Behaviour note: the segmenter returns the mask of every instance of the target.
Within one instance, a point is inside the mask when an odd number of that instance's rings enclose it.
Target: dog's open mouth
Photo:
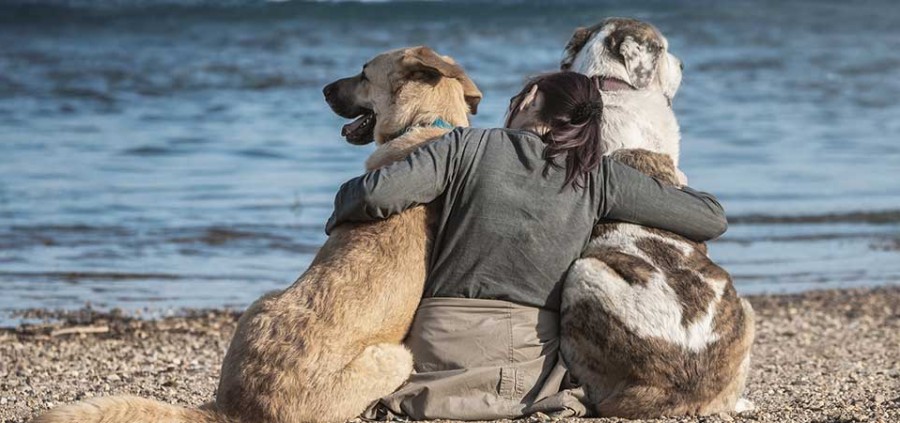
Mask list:
[[[376,121],[376,114],[372,111],[367,111],[352,122],[343,126],[341,133],[349,143],[357,145],[362,145],[370,143],[374,141],[374,132]]]

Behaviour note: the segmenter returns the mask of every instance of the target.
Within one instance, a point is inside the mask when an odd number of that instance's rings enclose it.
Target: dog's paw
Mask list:
[[[397,379],[406,380],[413,371],[413,359],[411,354],[407,348],[401,345],[384,343],[367,347],[363,353],[372,371],[387,379],[393,380]]]
[[[736,401],[735,407],[735,412],[740,413],[754,411],[756,408],[753,402],[750,401],[745,398],[741,398]]]
[[[686,175],[680,169],[676,169],[676,176],[679,186],[683,187],[688,185],[688,179]]]

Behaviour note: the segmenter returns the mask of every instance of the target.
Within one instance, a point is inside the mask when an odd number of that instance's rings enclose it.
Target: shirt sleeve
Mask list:
[[[464,137],[462,129],[458,128],[416,150],[405,159],[350,180],[341,186],[334,201],[334,212],[326,224],[326,234],[330,234],[335,227],[348,222],[367,222],[385,219],[414,206],[431,202],[443,193],[458,167],[458,163],[462,154]]]
[[[723,208],[713,195],[685,187],[681,189],[659,181],[632,168],[605,156],[600,171],[602,194],[600,217],[661,229],[675,233],[697,242],[704,242],[721,236],[727,229],[727,222]]]

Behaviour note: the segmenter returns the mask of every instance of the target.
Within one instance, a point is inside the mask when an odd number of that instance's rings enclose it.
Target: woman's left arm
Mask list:
[[[457,129],[418,149],[402,160],[352,179],[342,185],[335,198],[334,211],[326,225],[326,234],[330,234],[335,227],[348,222],[365,222],[382,220],[416,205],[428,203],[442,194],[456,167],[458,157],[461,153],[462,129]]]
[[[604,195],[603,207],[601,217],[662,229],[673,232],[695,241],[704,242],[718,237],[725,233],[728,226],[724,210],[720,203],[710,194],[685,187],[681,189],[659,181],[632,168],[606,157],[601,166],[601,172]]]

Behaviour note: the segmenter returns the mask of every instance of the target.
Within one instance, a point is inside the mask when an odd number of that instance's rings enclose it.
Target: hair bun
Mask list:
[[[571,118],[571,123],[576,124],[583,123],[591,119],[596,119],[602,116],[603,106],[603,102],[600,100],[591,100],[593,101],[588,101],[578,104],[574,109]]]

